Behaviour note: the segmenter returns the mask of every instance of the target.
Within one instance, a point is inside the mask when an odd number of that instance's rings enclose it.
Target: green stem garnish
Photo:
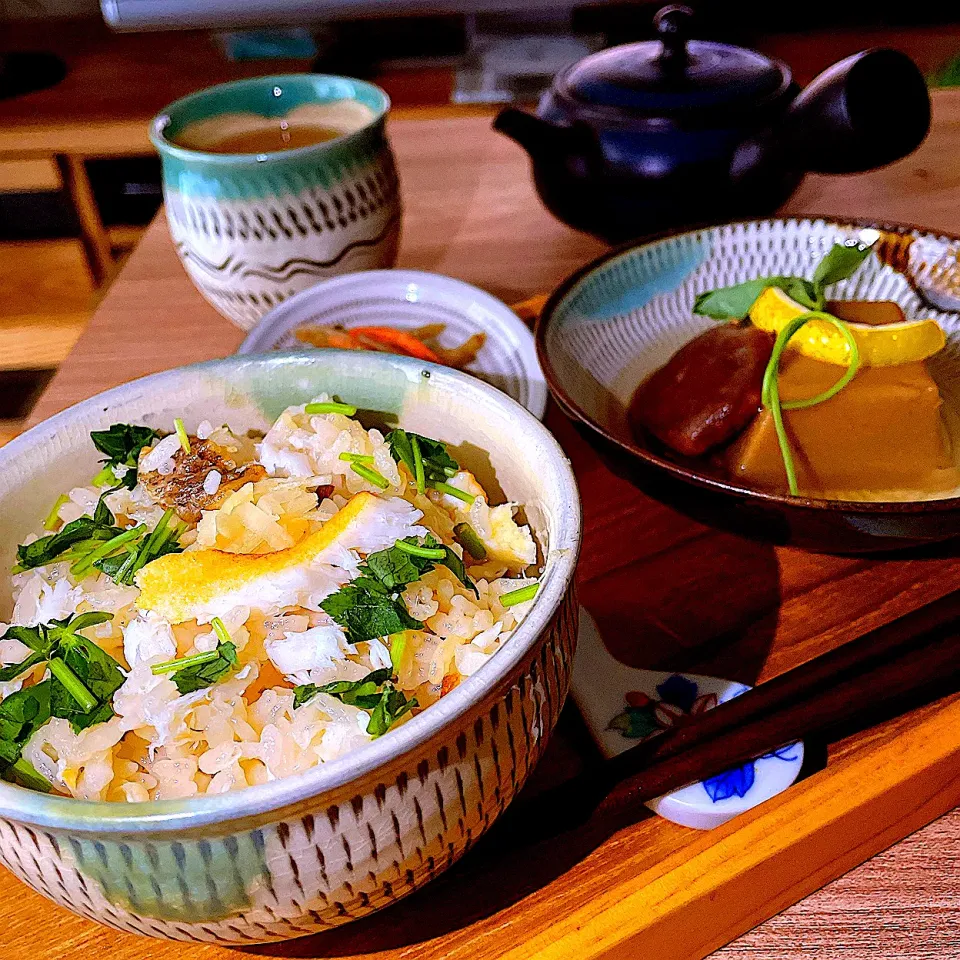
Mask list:
[[[368,455],[344,452],[339,455],[339,460],[351,463],[357,463],[371,465],[376,461],[373,455]]]
[[[53,676],[57,679],[76,702],[84,713],[88,713],[98,706],[99,702],[72,670],[67,663],[58,657],[54,657],[47,662]]]
[[[793,318],[778,335],[762,381],[761,402],[771,412],[785,470],[790,494],[797,497],[799,490],[797,482],[795,465],[783,418],[783,411],[809,408],[830,399],[851,382],[860,367],[860,357],[857,343],[847,324],[838,318],[821,311],[812,311]],[[828,389],[812,397],[791,401],[781,402],[779,394],[779,367],[782,356],[791,338],[810,320],[821,320],[830,323],[838,329],[850,346],[850,362],[844,374]]]
[[[357,412],[357,407],[348,404],[332,401],[328,402],[319,402],[309,403],[305,405],[304,412],[309,415],[320,414],[328,414],[335,413],[350,417],[354,416]]]
[[[211,622],[214,631],[220,643],[227,643],[231,642],[231,637],[223,621],[218,617],[214,617]]]
[[[4,771],[5,778],[27,788],[46,793],[52,791],[52,784],[44,777],[25,759],[21,757]]]
[[[417,492],[422,495],[425,493],[425,474],[423,460],[417,435],[411,433],[410,438],[411,449],[413,454],[415,481]]]
[[[43,525],[44,530],[51,532],[55,531],[59,524],[59,510],[65,503],[69,501],[69,497],[65,494],[61,494],[56,501],[51,510],[45,519]]]
[[[116,482],[116,477],[111,466],[107,466],[103,468],[92,478],[92,485],[99,487],[110,485]]]
[[[164,513],[149,537],[144,547],[142,554],[143,558],[152,558],[154,551],[169,539],[168,530],[169,524],[175,512],[173,508],[168,508]],[[141,566],[146,564],[138,564],[134,572]]]
[[[477,497],[445,482],[433,482],[433,488],[443,493],[454,497],[472,506]]]
[[[394,671],[396,672],[399,664],[403,657],[407,643],[407,631],[400,631],[393,634],[388,637],[391,661]]]
[[[220,655],[217,650],[212,650],[181,658],[163,662],[151,666],[151,671],[154,675],[158,675],[169,672],[178,671],[185,668],[201,665],[218,659]]]
[[[377,471],[367,466],[357,463],[351,463],[351,470],[365,480],[381,489],[386,489],[390,486],[390,482],[381,474]]]
[[[468,554],[475,560],[480,561],[486,560],[488,555],[486,548],[479,536],[469,523],[461,522],[454,526],[453,531],[454,537]]]
[[[78,578],[84,576],[93,566],[95,562],[112,553],[119,547],[131,541],[139,539],[146,533],[147,527],[141,524],[122,533],[105,542],[100,546],[90,552],[71,567],[71,573]]]
[[[189,438],[182,419],[180,418],[175,418],[174,423],[175,430],[184,453],[189,454],[191,453],[191,448]]]
[[[539,583],[533,583],[501,595],[500,600],[501,606],[505,608],[509,608],[533,599],[537,594],[539,587]]]
[[[394,546],[399,550],[413,556],[436,560],[441,560],[445,558],[446,554],[445,550],[438,548],[431,548],[405,542],[399,539]]]

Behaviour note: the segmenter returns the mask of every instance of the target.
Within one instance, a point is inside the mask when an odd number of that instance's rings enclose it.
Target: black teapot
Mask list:
[[[692,10],[676,4],[659,10],[654,21],[660,40],[617,46],[591,55],[563,70],[542,98],[535,115],[511,107],[500,112],[493,127],[519,143],[531,156],[536,185],[544,204],[563,222],[614,243],[666,228],[770,214],[789,198],[807,172],[854,173],[885,165],[912,152],[924,140],[930,124],[930,103],[924,78],[909,56],[891,49],[869,49],[831,66],[801,92],[786,64],[755,51],[720,43],[688,39]]]

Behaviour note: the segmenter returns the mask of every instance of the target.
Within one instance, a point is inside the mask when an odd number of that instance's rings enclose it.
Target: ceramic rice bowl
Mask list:
[[[317,353],[235,357],[162,373],[116,388],[57,415],[0,449],[0,562],[9,568],[17,545],[63,489],[87,482],[98,466],[88,432],[121,421],[168,427],[178,414],[192,431],[203,418],[241,430],[268,425],[286,406],[327,391],[362,409],[396,415],[405,426],[456,445],[458,456],[486,486],[526,505],[526,517],[544,550],[545,570],[538,601],[514,636],[491,660],[438,703],[360,751],[292,777],[222,795],[139,804],[91,802],[40,794],[0,781],[0,860],[29,886],[78,914],[122,930],[176,940],[247,944],[309,935],[371,913],[419,888],[463,855],[512,800],[543,751],[566,695],[576,639],[577,607],[571,586],[580,539],[580,503],[570,466],[553,437],[515,401],[470,376],[405,358],[331,350]],[[0,600],[0,618],[9,614],[9,597]]]

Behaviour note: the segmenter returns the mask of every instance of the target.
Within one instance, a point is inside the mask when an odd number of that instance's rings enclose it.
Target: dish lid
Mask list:
[[[791,83],[791,74],[787,66],[756,51],[727,44],[689,39],[693,11],[683,5],[671,5],[661,9],[653,19],[659,40],[620,45],[588,56],[570,67],[557,80],[558,89],[566,98],[580,104],[628,113],[665,117],[710,111],[711,119],[720,111],[749,112],[782,93]]]

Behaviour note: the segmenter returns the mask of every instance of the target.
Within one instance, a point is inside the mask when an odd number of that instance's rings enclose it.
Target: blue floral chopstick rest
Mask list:
[[[579,641],[574,664],[572,694],[601,752],[610,758],[634,746],[637,742],[656,735],[750,689],[747,685],[713,677],[639,669],[627,666],[610,654],[591,616],[581,608]],[[803,743],[796,743],[735,767],[719,775],[681,788],[648,804],[658,815],[682,825],[699,829],[710,829],[782,792],[796,780],[803,762]]]

